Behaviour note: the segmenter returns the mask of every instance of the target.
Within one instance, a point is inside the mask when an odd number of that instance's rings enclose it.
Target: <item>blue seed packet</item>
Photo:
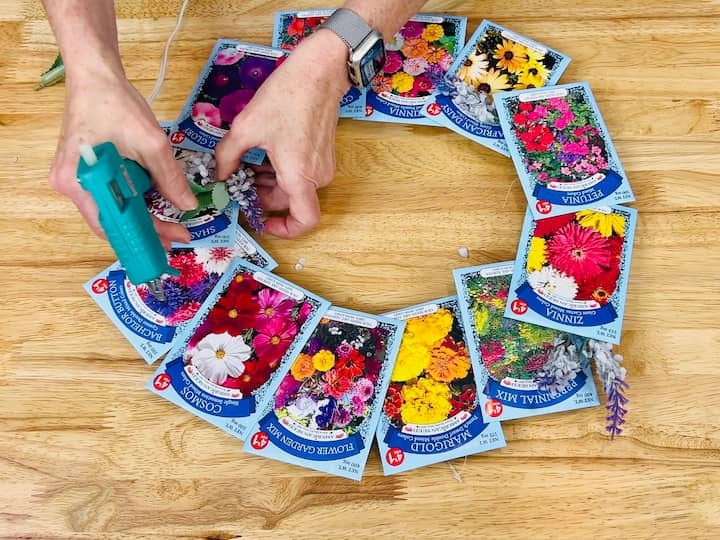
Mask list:
[[[231,263],[234,257],[240,257],[268,271],[273,270],[277,265],[274,259],[243,230],[238,228],[233,248],[173,248],[168,255],[170,264],[181,272],[178,277],[165,275],[161,278],[165,301],[158,300],[145,285],[134,285],[128,280],[122,267],[116,262],[84,285],[85,290],[144,359],[150,364],[157,360],[171,348],[175,337],[190,321]]]
[[[329,306],[329,302],[248,262],[236,258],[187,326],[183,328],[163,362],[147,385],[148,389],[234,436],[244,440],[249,428],[257,421],[264,403],[270,399],[296,354],[303,346]]]
[[[501,125],[530,208],[536,219],[564,214],[592,206],[619,204],[635,201],[625,172],[588,83],[572,83],[551,88],[498,94],[495,101]]]
[[[567,333],[505,318],[504,314],[514,263],[504,262],[453,270],[470,355],[482,368],[483,417],[488,421],[493,420],[502,421],[595,406],[600,404],[590,368],[572,370],[559,381],[548,382],[548,377],[554,377],[553,356],[566,341]]]
[[[401,321],[332,306],[320,321],[309,341],[295,358],[270,400],[266,403],[243,448],[251,453],[356,480],[361,479],[372,444],[405,324]]]
[[[428,118],[466,137],[506,156],[510,154],[499,123],[494,99],[504,91],[554,85],[570,63],[570,57],[485,19],[468,41],[447,73],[445,86],[434,92],[433,97],[423,110]]]
[[[615,344],[620,342],[637,214],[635,209],[622,206],[612,206],[589,209],[553,217],[534,220],[531,211],[527,211],[521,235],[505,313],[509,318]]]
[[[176,122],[176,130],[170,134],[170,140],[174,145],[191,150],[213,152],[217,144],[230,128],[232,121],[248,104],[260,86],[274,70],[286,57],[286,53],[280,50],[261,45],[226,39],[220,39],[216,43],[211,54],[185,104]],[[262,164],[266,154],[263,149],[254,148],[242,157],[243,161],[254,164]]]
[[[293,51],[301,41],[309,35],[333,13],[336,9],[317,9],[313,10],[289,11],[279,11],[275,13],[272,43],[273,47],[286,51]],[[353,86],[343,97],[340,104],[339,117],[344,118],[357,118],[365,115],[366,94]]]
[[[377,438],[384,474],[389,475],[505,446],[505,440],[499,422],[486,422],[482,419],[478,377],[482,372],[477,360],[468,355],[466,337],[460,318],[457,297],[452,296],[385,314],[406,322],[405,330],[389,385],[377,431]]]
[[[366,112],[363,120],[437,126],[437,122],[423,113],[425,106],[433,100],[432,94],[442,85],[446,74],[459,54],[464,43],[466,30],[467,18],[447,15],[419,14],[410,19],[395,36],[393,43],[386,43],[386,61],[383,71],[375,77],[367,94]]]

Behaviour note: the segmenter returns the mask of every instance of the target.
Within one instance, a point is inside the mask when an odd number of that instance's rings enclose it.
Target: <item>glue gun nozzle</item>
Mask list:
[[[162,287],[162,283],[160,278],[149,281],[147,284],[151,292],[156,299],[161,302],[165,302],[166,298]]]

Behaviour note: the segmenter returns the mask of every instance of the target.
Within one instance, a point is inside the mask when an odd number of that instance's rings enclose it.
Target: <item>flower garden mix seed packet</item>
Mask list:
[[[555,85],[571,60],[563,54],[515,33],[497,24],[484,20],[466,44],[448,71],[446,86],[435,91],[433,97],[423,110],[424,114],[436,122],[470,139],[507,156],[510,154],[500,126],[494,99],[504,91]]]
[[[386,43],[386,62],[382,72],[375,77],[367,94],[365,120],[388,122],[397,122],[422,125],[438,125],[423,113],[424,106],[432,99],[431,95],[442,83],[446,74],[464,43],[467,19],[463,17],[427,14],[419,14],[409,20],[395,36],[393,43]]]
[[[600,405],[590,368],[571,372],[559,389],[544,388],[548,373],[553,370],[553,361],[559,344],[564,342],[562,332],[505,318],[504,314],[513,268],[513,261],[455,270],[454,275],[465,331],[469,338],[468,350],[475,361],[484,366],[485,383],[482,390],[484,400],[482,411],[485,419],[501,421]]]
[[[618,345],[620,340],[637,214],[636,210],[622,206],[611,206],[585,210],[553,217],[534,220],[528,208],[522,231],[505,313],[506,317]]]
[[[238,438],[243,439],[265,401],[269,399],[292,359],[303,345],[329,306],[329,302],[242,259],[235,259],[191,321],[178,336],[173,346],[147,386],[152,391]]]
[[[507,93],[497,96],[496,105],[502,127],[516,168],[531,209],[535,218],[549,217],[593,206],[619,204],[635,201],[625,173],[591,91],[587,83],[574,83],[547,89]]]
[[[300,42],[304,38],[311,34],[317,26],[323,23],[335,10],[331,8],[307,11],[282,11],[276,12],[275,17],[272,43],[273,47],[288,51],[292,51]],[[339,115],[342,118],[357,118],[365,115],[365,106],[366,94],[353,86],[341,99]]]
[[[482,373],[478,363],[468,355],[465,334],[459,316],[457,297],[453,296],[385,314],[407,323],[390,382],[377,432],[377,437],[384,473],[388,475],[505,446],[505,441],[499,422],[485,423],[481,416],[477,377]]]
[[[165,301],[158,300],[144,284],[136,286],[129,282],[122,267],[117,262],[87,282],[84,287],[87,292],[108,317],[148,363],[153,363],[171,348],[175,336],[195,314],[235,257],[240,257],[268,271],[272,270],[278,265],[244,230],[237,229],[234,247],[196,248],[175,248],[170,251],[168,259],[171,266],[181,271],[179,276],[165,275],[161,278]]]
[[[229,129],[235,116],[241,112],[250,101],[259,87],[282,61],[286,58],[286,53],[277,49],[233,40],[221,39],[216,44],[177,121],[177,130],[170,135],[172,143],[183,148],[200,151],[213,151],[216,145]],[[263,149],[252,149],[243,157],[243,161],[255,164],[261,164],[266,155]]]
[[[334,307],[327,311],[275,391],[273,397],[265,406],[244,447],[248,452],[356,480],[361,479],[372,443],[405,324],[401,321]]]

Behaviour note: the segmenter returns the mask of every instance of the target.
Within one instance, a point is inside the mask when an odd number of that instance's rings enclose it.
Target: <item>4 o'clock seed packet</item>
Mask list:
[[[483,422],[478,379],[483,373],[477,361],[469,356],[465,334],[460,318],[456,296],[429,302],[386,314],[386,316],[406,321],[405,330],[390,382],[377,432],[377,438],[384,474],[389,475],[505,446],[505,440],[499,422]]]
[[[246,440],[244,449],[251,453],[356,480],[361,479],[373,440],[404,328],[405,322],[335,307],[325,313],[309,340],[282,379],[272,398],[266,405]]]
[[[596,406],[599,402],[590,367],[573,372],[567,381],[547,387],[548,372],[554,369],[553,360],[557,348],[564,345],[567,337],[563,332],[505,318],[504,314],[514,263],[506,262],[455,270],[454,274],[470,355],[482,366],[485,382],[481,385],[483,398],[482,413],[487,420],[501,421]]]

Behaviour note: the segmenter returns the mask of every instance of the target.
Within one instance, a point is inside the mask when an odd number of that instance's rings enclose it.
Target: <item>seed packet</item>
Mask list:
[[[484,20],[466,44],[448,71],[446,85],[434,92],[433,97],[423,109],[424,114],[436,122],[466,137],[506,156],[510,154],[499,123],[494,99],[504,91],[555,85],[570,61],[570,57],[511,31],[500,25]]]
[[[325,314],[309,340],[284,376],[273,396],[266,404],[244,447],[248,452],[355,480],[361,479],[372,443],[395,359],[405,324],[400,321],[332,306]]]
[[[285,280],[241,259],[235,259],[188,325],[182,331],[147,386],[153,392],[225,431],[243,440],[251,426],[257,421],[264,402],[270,398],[295,356],[303,346],[329,306],[329,302]]]
[[[502,421],[600,405],[590,366],[570,371],[559,387],[547,388],[546,380],[555,374],[555,363],[560,360],[560,344],[565,343],[563,332],[505,318],[504,314],[514,263],[506,262],[454,270],[454,276],[470,354],[483,368],[483,396],[482,411],[484,419]]]
[[[302,40],[313,32],[317,26],[323,23],[335,10],[331,9],[319,9],[307,11],[278,11],[275,15],[272,46],[287,51],[292,51]],[[353,87],[342,97],[339,114],[340,118],[357,118],[365,115],[365,107],[366,93]]]
[[[433,100],[432,93],[441,85],[445,76],[464,44],[467,18],[447,15],[419,14],[409,20],[395,36],[393,43],[386,43],[386,61],[383,71],[375,77],[367,95],[367,102],[364,120],[387,122],[396,122],[420,125],[438,125],[435,121],[423,113],[424,106]]]
[[[389,475],[505,446],[505,440],[499,422],[484,422],[480,410],[478,376],[482,373],[478,363],[468,355],[465,333],[460,320],[457,297],[452,296],[386,314],[386,316],[406,321],[406,327],[390,382],[377,432],[377,437],[384,474]]]
[[[625,173],[588,83],[573,83],[540,90],[529,90],[499,94],[496,99],[498,115],[517,171],[534,217],[539,218],[564,214],[592,206],[619,204],[635,201]]]
[[[164,275],[161,279],[165,300],[158,300],[146,285],[133,285],[127,278],[123,269],[119,263],[115,263],[86,283],[84,289],[144,359],[150,364],[157,360],[171,348],[175,337],[188,323],[211,292],[234,257],[240,257],[268,271],[273,270],[278,263],[242,229],[237,229],[233,248],[175,248],[170,251],[168,259],[171,266],[181,271],[179,277]]]
[[[505,313],[505,317],[619,345],[620,340],[637,216],[637,210],[622,206],[588,209],[553,217],[534,220],[528,208],[521,235]]]
[[[191,150],[212,152],[219,141],[228,131],[235,116],[241,112],[250,101],[259,87],[282,61],[286,58],[286,53],[277,49],[229,39],[219,39],[216,44],[199,78],[189,96],[176,122],[177,130],[170,134],[170,139],[173,144]],[[264,150],[255,148],[249,151],[242,159],[246,162],[254,164],[262,164],[266,154]]]

